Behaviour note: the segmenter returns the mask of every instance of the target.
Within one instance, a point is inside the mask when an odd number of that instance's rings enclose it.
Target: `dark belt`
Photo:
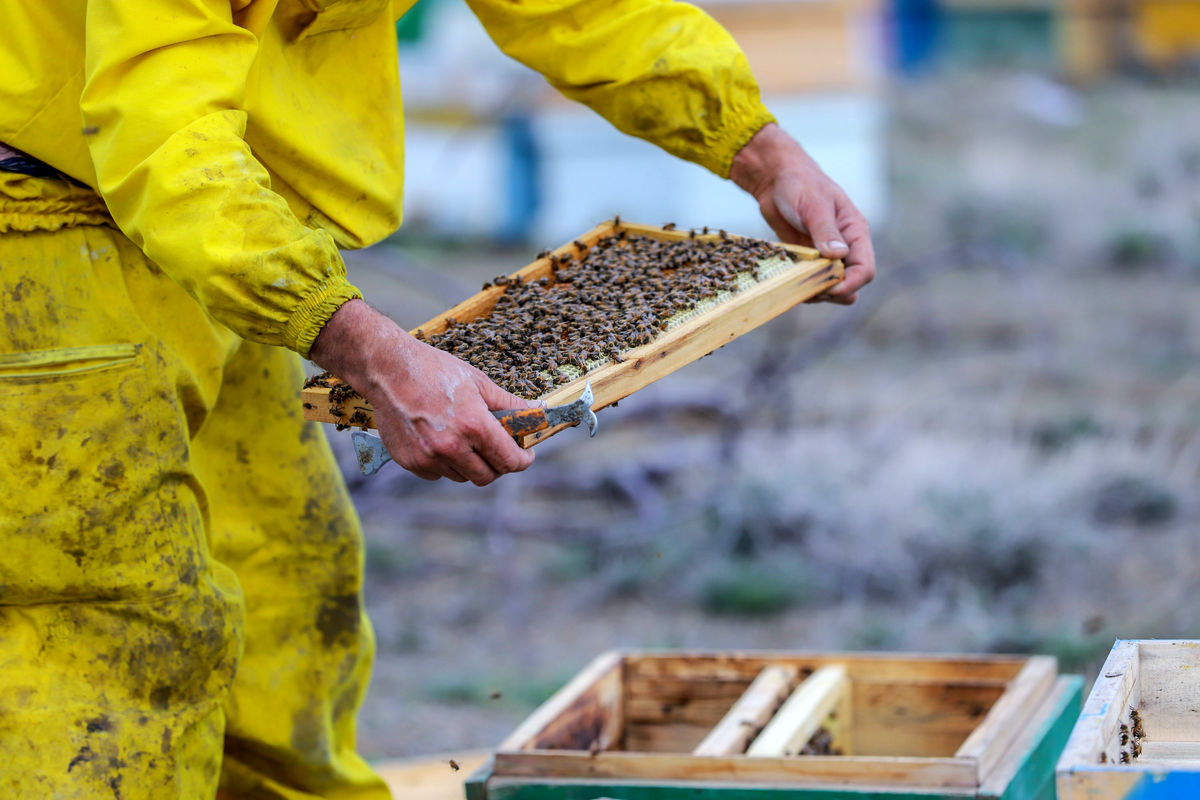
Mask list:
[[[34,177],[64,179],[83,187],[83,183],[39,160],[25,154],[14,154],[0,158],[0,171],[22,174]]]

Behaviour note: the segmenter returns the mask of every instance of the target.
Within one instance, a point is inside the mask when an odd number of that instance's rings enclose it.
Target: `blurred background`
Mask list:
[[[1193,489],[1200,474],[1200,102],[1200,2],[1193,0],[720,0],[698,4],[728,27],[747,52],[770,108],[872,220],[880,274],[853,308],[803,306],[601,413],[597,439],[570,430],[538,447],[535,466],[486,488],[421,481],[394,467],[366,480],[356,470],[347,435],[330,432],[368,532],[368,601],[379,640],[378,668],[361,719],[361,748],[375,758],[491,747],[599,651],[637,647],[1034,652],[1059,656],[1062,670],[1094,675],[1114,638],[1200,637],[1200,514]],[[394,239],[347,257],[353,279],[373,302],[410,329],[478,290],[481,281],[514,270],[617,213],[630,220],[771,236],[752,201],[731,185],[615,131],[497,51],[462,2],[423,0],[398,24],[407,118],[407,222]]]

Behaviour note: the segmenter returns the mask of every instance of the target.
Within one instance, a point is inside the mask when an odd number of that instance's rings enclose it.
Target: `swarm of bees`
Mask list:
[[[371,418],[365,405],[354,404],[354,401],[366,402],[350,385],[333,378],[328,371],[308,378],[304,384],[304,388],[319,387],[328,389],[329,409],[331,414],[339,420],[335,428],[340,431],[353,427],[359,427],[365,431],[370,424]],[[351,413],[347,414],[345,407],[347,403],[353,404]],[[311,404],[304,403],[305,409],[311,408]]]
[[[445,332],[429,336],[418,330],[417,337],[472,364],[509,392],[532,399],[574,379],[601,361],[623,361],[623,353],[650,342],[668,327],[668,320],[723,292],[736,292],[740,272],[759,278],[759,262],[775,257],[796,260],[788,250],[759,240],[729,237],[723,230],[718,237],[665,241],[618,231],[597,241],[591,249],[576,239],[573,254],[538,254],[550,262],[551,276],[524,282],[520,276],[499,276],[483,288],[505,287],[490,314],[467,322],[449,318]]]
[[[1119,726],[1117,739],[1120,746],[1118,757],[1120,763],[1127,764],[1138,758],[1142,751],[1141,742],[1145,735],[1140,714],[1136,708],[1131,706],[1129,710],[1129,724],[1122,722]],[[1103,752],[1099,763],[1106,763],[1107,755]]]
[[[833,733],[824,727],[819,727],[808,742],[800,750],[797,754],[802,756],[807,755],[842,755],[841,749],[833,746]]]

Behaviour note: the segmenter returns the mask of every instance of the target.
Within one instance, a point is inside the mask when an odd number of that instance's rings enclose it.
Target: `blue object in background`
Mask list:
[[[506,181],[507,194],[504,211],[500,217],[497,237],[502,244],[516,245],[524,242],[532,237],[532,225],[540,203],[539,179],[540,175],[540,152],[530,115],[526,113],[517,113],[504,116],[501,125],[501,132],[509,157]]]
[[[938,0],[891,0],[889,18],[889,24],[897,69],[901,74],[914,75],[932,66],[936,57],[944,15]]]

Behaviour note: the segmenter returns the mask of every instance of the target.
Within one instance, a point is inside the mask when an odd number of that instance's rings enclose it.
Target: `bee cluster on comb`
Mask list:
[[[738,291],[741,280],[758,280],[761,262],[771,259],[796,260],[796,256],[784,248],[759,240],[728,236],[723,230],[713,237],[701,234],[692,231],[687,239],[669,241],[618,231],[597,241],[591,248],[576,240],[574,254],[538,254],[550,261],[550,275],[531,282],[500,276],[483,288],[502,285],[505,289],[489,315],[462,322],[449,317],[445,332],[427,336],[418,329],[417,337],[476,366],[507,391],[534,399],[608,361],[623,361],[622,354],[652,341],[676,319],[708,300]]]

